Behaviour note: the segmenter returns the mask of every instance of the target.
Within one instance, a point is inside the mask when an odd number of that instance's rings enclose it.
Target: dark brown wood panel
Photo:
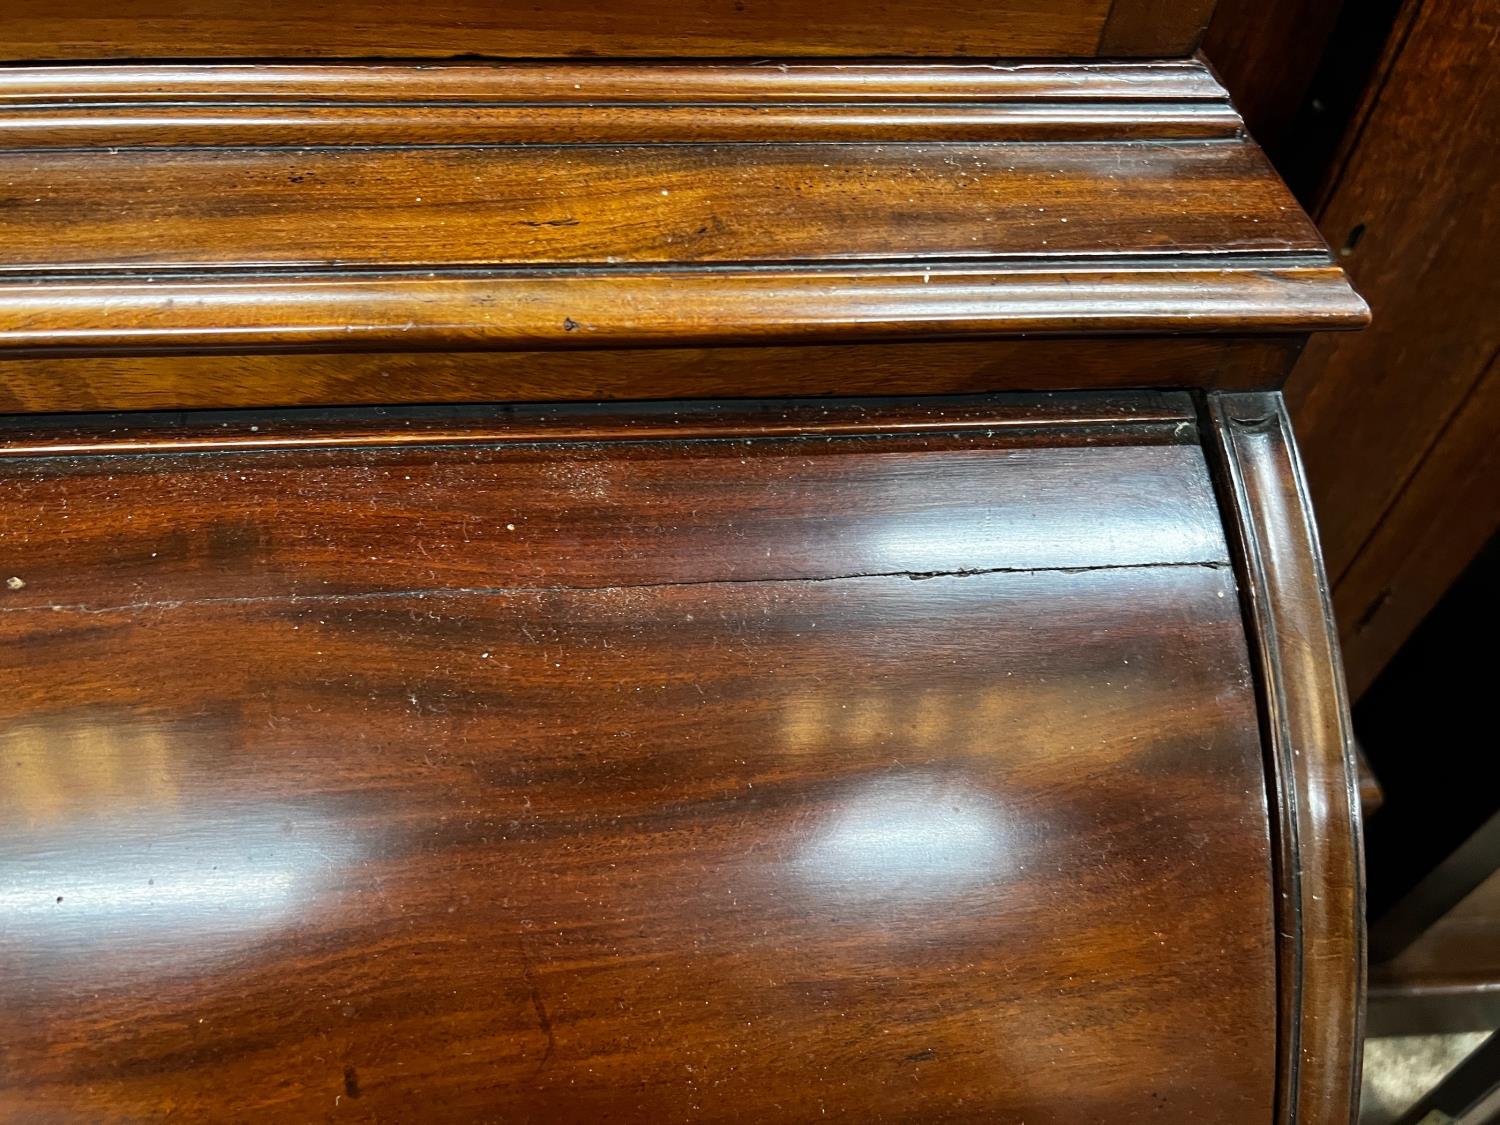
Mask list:
[[[1175,407],[1130,435],[1130,414],[1095,416],[1090,430],[1053,409],[1053,421],[977,411],[966,433],[921,433],[955,412],[928,408],[904,435],[889,414],[883,435],[840,438],[835,418],[810,417],[805,438],[784,438],[765,452],[762,422],[727,423],[695,442],[664,443],[661,431],[694,431],[695,413],[662,406],[657,429],[624,444],[598,440],[601,426],[631,433],[634,422],[589,421],[592,411],[563,412],[583,425],[575,437],[551,434],[520,418],[395,434],[401,445],[382,445],[379,431],[352,434],[355,447],[248,451],[234,457],[206,457],[147,427],[146,458],[133,434],[95,438],[95,457],[7,456],[0,482],[0,526],[9,574],[22,585],[0,592],[4,607],[147,605],[189,598],[295,597],[357,593],[788,579],[821,580],[861,574],[929,575],[948,571],[1167,564],[1225,566],[1228,560],[1192,421],[1175,395]],[[286,427],[273,416],[206,437],[241,449]],[[23,455],[36,440],[24,434],[14,440]],[[311,444],[313,439],[293,429],[286,440]],[[91,444],[64,433],[63,447]]]
[[[423,1115],[432,1121],[803,1121],[1268,1122],[1275,1096],[1275,948],[1267,809],[1252,679],[1235,584],[1187,399],[1076,397],[919,406],[513,411],[506,421],[410,411],[365,428],[318,415],[271,424],[85,420],[6,437],[6,565],[18,571],[0,592],[1,843],[13,924],[0,934],[0,1116],[45,1103],[60,1115],[111,1123],[175,1114],[252,1120]],[[254,451],[279,437],[308,447]]]
[[[1098,53],[1103,56],[1166,55],[1187,55],[1194,51],[1215,7],[1216,0],[1114,0],[1099,43]]]
[[[161,1114],[388,1117],[422,1101],[430,1120],[816,1120],[822,1113],[865,1120],[1265,1122],[1271,1100],[1272,930],[1252,700],[1240,683],[1245,659],[1227,570],[1168,568],[1046,575],[729,585],[183,607],[156,612],[4,614],[6,676],[33,686],[9,697],[7,824],[3,839],[20,921],[6,935],[4,1108],[38,1103],[103,1122]],[[163,681],[156,673],[166,652],[195,671]]]
[[[1268,816],[1253,684],[1236,589],[1186,399],[992,401],[925,416],[919,408],[796,410],[520,413],[509,444],[451,417],[387,416],[366,440],[405,431],[404,448],[330,445],[351,426],[309,417],[302,452],[245,449],[271,437],[250,417],[174,431],[199,452],[137,452],[139,433],[82,421],[53,431],[95,452],[42,454],[14,433],[0,475],[26,508],[3,541],[43,553],[0,592],[1,853],[14,924],[0,932],[0,1116],[47,1104],[64,1117],[391,1118],[420,1103],[431,1121],[782,1120],[1266,1123],[1274,1106],[1276,974]],[[144,605],[123,574],[156,567]],[[863,573],[876,556],[931,573]],[[665,423],[688,427],[676,443],[644,438]],[[505,544],[541,530],[527,561]],[[74,545],[67,553],[40,543],[44,525]]]
[[[1289,417],[1280,393],[1208,395],[1211,434],[1231,533],[1235,536],[1269,757],[1280,894],[1277,911],[1280,976],[1278,1122],[1347,1122],[1358,1109],[1366,958],[1359,801],[1352,735],[1326,576]]]
[[[1500,527],[1500,365],[1499,355],[1446,426],[1334,590],[1334,606],[1343,625],[1345,661],[1351,694],[1356,698],[1368,688]]]
[[[722,56],[1088,56],[1096,54],[1172,55],[1188,53],[1208,14],[1204,0],[1116,0],[1111,26],[1134,29],[1128,38],[1115,34],[1100,44],[1111,0],[959,0],[839,0],[815,9],[794,0],[653,0],[602,6],[567,0],[545,5],[458,0],[436,0],[418,7],[379,0],[345,0],[312,8],[285,0],[266,0],[252,7],[230,0],[129,0],[107,9],[83,0],[10,0],[0,13],[0,39],[7,57],[21,59],[321,57],[401,57]]]
[[[1043,339],[705,348],[394,353],[126,356],[8,359],[0,363],[0,410],[17,413],[492,402],[817,396],[1141,388],[1262,389],[1279,385],[1301,342],[1295,336]]]
[[[1343,7],[1342,0],[1222,0],[1214,6],[1213,16],[1203,40],[1203,53],[1222,79],[1251,134],[1276,158],[1286,143],[1297,139],[1290,130],[1314,79]],[[1278,168],[1287,176],[1289,171],[1278,160]]]
[[[1490,251],[1500,237],[1500,212],[1490,199],[1500,168],[1500,82],[1494,60],[1500,13],[1482,0],[1435,0],[1407,5],[1363,117],[1318,213],[1321,226],[1375,310],[1373,327],[1356,339],[1315,338],[1288,381],[1287,394],[1305,450],[1308,474],[1341,613],[1341,630],[1361,688],[1373,679],[1487,537],[1473,526],[1500,487],[1500,477],[1474,478],[1462,433],[1482,432],[1492,445],[1500,413],[1460,421],[1460,415],[1496,396],[1479,388],[1500,353],[1500,287]],[[1450,525],[1446,501],[1476,488],[1486,495]],[[1434,582],[1418,577],[1432,559]],[[1443,452],[1451,432],[1459,446]]]

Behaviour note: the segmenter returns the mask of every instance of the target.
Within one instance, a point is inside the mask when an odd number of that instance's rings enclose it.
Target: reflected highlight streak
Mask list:
[[[992,798],[963,783],[897,776],[868,784],[851,797],[816,833],[795,857],[794,865],[799,881],[822,896],[865,903],[928,903],[1001,881],[1011,871],[1014,828]]]
[[[177,811],[138,813],[128,818],[85,818],[0,841],[0,950],[12,957],[71,960],[127,951],[166,963],[189,962],[233,952],[295,922],[338,875],[363,857],[359,839],[308,809],[268,803],[206,806],[189,814]]]

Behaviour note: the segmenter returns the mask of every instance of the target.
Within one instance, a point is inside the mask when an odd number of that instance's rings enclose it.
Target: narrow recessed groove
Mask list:
[[[820,274],[855,277],[903,272],[940,278],[982,276],[1001,268],[1006,273],[1058,273],[1126,270],[1150,274],[1188,270],[1232,270],[1243,271],[1323,268],[1333,264],[1329,253],[1299,249],[1279,251],[1225,249],[1211,253],[1188,253],[1166,250],[1124,254],[1104,252],[1049,256],[1023,253],[991,252],[966,256],[830,258],[757,261],[631,263],[599,261],[552,265],[401,265],[237,264],[215,267],[195,265],[130,266],[126,265],[72,266],[44,270],[0,264],[0,285],[43,285],[70,282],[150,285],[169,282],[251,282],[260,279],[337,281],[342,280],[456,279],[493,280],[604,275],[652,276],[745,274],[761,276]]]
[[[966,135],[954,138],[907,136],[812,137],[804,138],[758,136],[738,139],[719,136],[680,140],[638,140],[572,141],[563,146],[548,140],[499,142],[365,142],[345,144],[288,142],[277,144],[256,140],[225,144],[198,145],[181,143],[129,144],[108,141],[57,145],[0,145],[0,155],[76,155],[96,153],[102,148],[129,149],[132,153],[159,154],[200,152],[206,149],[231,154],[278,152],[305,154],[321,154],[527,150],[560,147],[575,150],[659,149],[664,150],[713,148],[735,150],[773,145],[798,150],[834,146],[858,149],[906,145],[961,150],[974,145],[1045,144],[1050,148],[1117,148],[1127,143],[1133,146],[1179,145],[1239,147],[1244,141],[1241,132],[1221,135],[1185,138],[1140,137],[1001,139]],[[0,141],[6,133],[0,122]]]

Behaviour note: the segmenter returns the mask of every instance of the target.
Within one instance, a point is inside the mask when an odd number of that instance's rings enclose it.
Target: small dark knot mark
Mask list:
[[[343,1074],[344,1088],[347,1096],[351,1098],[358,1098],[361,1093],[357,1072],[353,1066],[345,1066]]]
[[[937,1056],[937,1050],[929,1048],[905,1056],[905,1060],[915,1062],[931,1060]]]
[[[55,900],[57,904],[61,904],[64,900],[63,896],[59,895]]]
[[[572,332],[579,329],[579,324],[571,318],[568,317],[563,320],[563,327],[565,331]]]

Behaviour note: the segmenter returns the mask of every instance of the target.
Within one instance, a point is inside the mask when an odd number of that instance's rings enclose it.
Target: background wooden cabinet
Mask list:
[[[1217,11],[1204,45],[1256,133],[1296,189],[1373,309],[1372,328],[1356,336],[1314,340],[1294,368],[1287,385],[1329,567],[1351,694],[1360,697],[1500,525],[1500,316],[1500,272],[1493,267],[1500,229],[1494,186],[1500,179],[1500,8],[1484,0],[1408,0],[1403,4],[1328,4],[1282,0],[1268,5],[1226,0]]]

